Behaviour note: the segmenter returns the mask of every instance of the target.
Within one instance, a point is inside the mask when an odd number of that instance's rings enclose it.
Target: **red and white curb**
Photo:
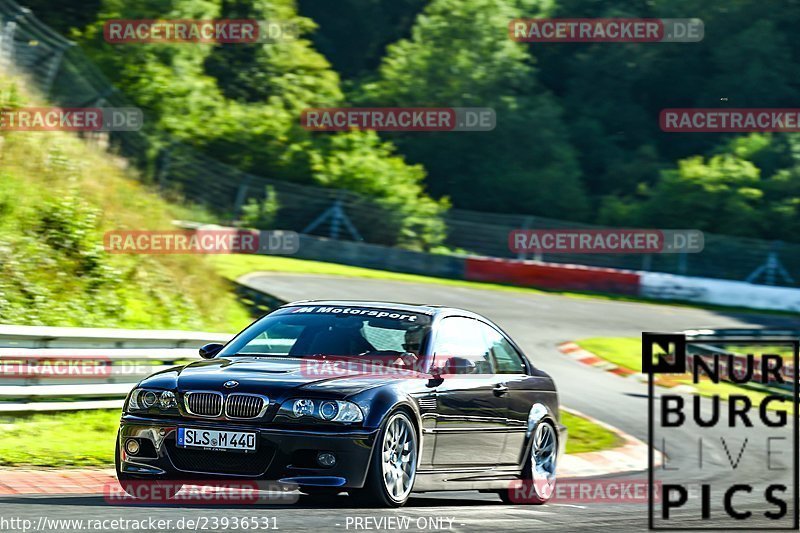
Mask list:
[[[641,382],[647,382],[649,377],[645,374],[636,372],[629,369],[620,367],[603,359],[584,349],[574,342],[565,342],[557,346],[558,350],[569,357],[581,363],[628,378],[634,379]],[[670,387],[670,391],[691,394],[697,390],[690,385],[683,384]]]
[[[630,377],[642,381],[646,381],[648,377],[644,374],[635,372],[629,369],[620,367],[603,359],[584,349],[574,342],[565,342],[557,346],[558,350],[569,357],[581,363],[607,371],[623,377]]]
[[[47,469],[35,470],[28,468],[13,468],[5,467],[0,470],[0,496],[27,495],[87,494],[103,494],[105,488],[116,482],[115,468],[105,469]]]
[[[564,455],[558,469],[559,478],[580,478],[613,474],[619,474],[646,471],[648,467],[648,445],[642,441],[613,426],[585,414],[569,408],[561,407],[564,411],[588,420],[616,434],[624,442],[620,446],[607,450]],[[663,464],[663,454],[657,450],[654,450],[654,467]]]

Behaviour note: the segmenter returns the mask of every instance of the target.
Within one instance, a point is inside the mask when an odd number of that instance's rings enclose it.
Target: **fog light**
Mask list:
[[[133,439],[128,439],[125,444],[125,449],[128,454],[134,456],[138,454],[140,450],[140,446],[137,440]]]
[[[319,453],[317,457],[317,461],[320,466],[327,467],[331,467],[336,464],[336,460],[335,456],[331,453]]]

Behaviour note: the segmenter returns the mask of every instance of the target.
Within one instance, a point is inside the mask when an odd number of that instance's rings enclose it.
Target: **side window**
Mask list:
[[[492,328],[486,327],[485,329],[491,353],[495,358],[496,374],[522,374],[526,373],[526,367],[522,357],[506,338],[499,332]]]
[[[461,317],[449,317],[444,319],[439,326],[433,350],[434,356],[434,365],[446,373],[457,374],[493,374],[493,370],[490,349],[483,329],[484,325],[473,319]]]

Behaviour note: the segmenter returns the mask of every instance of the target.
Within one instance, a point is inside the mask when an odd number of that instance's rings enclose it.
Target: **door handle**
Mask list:
[[[504,384],[500,383],[502,384],[497,384],[493,389],[493,393],[497,396],[501,396],[507,393],[508,391],[508,387]]]

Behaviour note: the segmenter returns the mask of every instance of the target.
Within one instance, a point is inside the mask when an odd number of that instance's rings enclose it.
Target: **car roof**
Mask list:
[[[382,309],[388,309],[409,312],[421,313],[433,316],[436,315],[458,315],[478,318],[489,321],[484,317],[476,313],[463,309],[433,304],[415,304],[396,302],[357,300],[302,300],[285,304],[280,308],[313,304],[320,306],[363,307]]]

